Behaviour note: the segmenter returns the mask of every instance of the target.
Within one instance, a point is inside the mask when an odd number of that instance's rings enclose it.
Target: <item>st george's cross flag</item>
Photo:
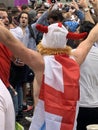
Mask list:
[[[32,122],[30,127],[29,130],[74,130],[76,121],[77,105],[77,103],[79,99],[79,67],[77,63],[72,59],[65,55],[57,55],[55,56],[44,56],[45,65],[45,69],[43,81],[40,92],[39,99],[37,106],[35,107],[34,114],[32,118]]]

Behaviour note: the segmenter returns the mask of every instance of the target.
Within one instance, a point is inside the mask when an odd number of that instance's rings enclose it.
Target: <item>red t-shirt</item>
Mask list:
[[[9,87],[10,83],[9,82],[10,68],[11,64],[12,54],[10,50],[5,46],[1,43],[0,44],[0,77],[3,82],[6,86],[7,87]]]

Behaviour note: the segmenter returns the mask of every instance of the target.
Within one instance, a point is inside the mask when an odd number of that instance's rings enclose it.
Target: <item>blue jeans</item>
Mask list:
[[[19,113],[17,112],[22,111],[23,105],[23,93],[22,86],[19,84],[18,83],[16,87],[15,85],[15,89],[17,93],[17,94],[18,95],[14,96],[14,100],[15,106],[14,104],[15,108],[15,112],[17,116],[18,114]]]

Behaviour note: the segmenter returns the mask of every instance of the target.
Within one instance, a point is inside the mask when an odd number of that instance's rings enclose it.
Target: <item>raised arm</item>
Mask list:
[[[79,45],[76,49],[76,50],[71,53],[74,55],[74,56],[79,65],[81,65],[87,55],[91,48],[94,43],[98,41],[98,23],[91,31],[86,39],[87,40],[85,40],[79,44]]]
[[[10,31],[5,28],[6,27],[0,26],[0,33],[1,31],[0,38],[0,42],[7,46],[13,53],[14,55],[19,57],[23,62],[31,67],[35,73],[39,73],[44,70],[44,61],[41,55],[37,52],[26,48],[21,42],[22,41],[17,40],[10,32]]]
[[[83,8],[85,17],[85,21],[89,21],[94,24],[95,24],[95,23],[91,15],[90,11],[87,0],[80,0],[79,5]]]
[[[98,0],[89,0],[89,1],[93,6],[95,13],[95,14],[98,19]]]

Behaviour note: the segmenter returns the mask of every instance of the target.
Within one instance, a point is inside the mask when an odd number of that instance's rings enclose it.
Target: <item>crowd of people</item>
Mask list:
[[[98,57],[98,23],[97,25],[98,17],[98,0],[92,0],[88,1],[84,0],[81,0],[77,2],[74,0],[72,2],[60,5],[57,1],[49,3],[43,1],[39,4],[35,1],[32,6],[23,4],[20,8],[16,7],[6,7],[2,2],[0,5],[0,61],[0,115],[0,128],[3,130],[15,130],[15,122],[21,120],[23,117],[23,110],[29,110],[30,106],[28,106],[27,101],[27,85],[29,82],[30,91],[30,95],[34,102],[32,109],[34,108],[34,112],[32,117],[30,117],[32,121],[29,130],[48,130],[52,129],[61,130],[86,130],[86,126],[90,124],[98,124],[98,120],[97,116],[98,112],[98,87],[97,89],[98,81],[97,77],[98,75],[97,69]]]

